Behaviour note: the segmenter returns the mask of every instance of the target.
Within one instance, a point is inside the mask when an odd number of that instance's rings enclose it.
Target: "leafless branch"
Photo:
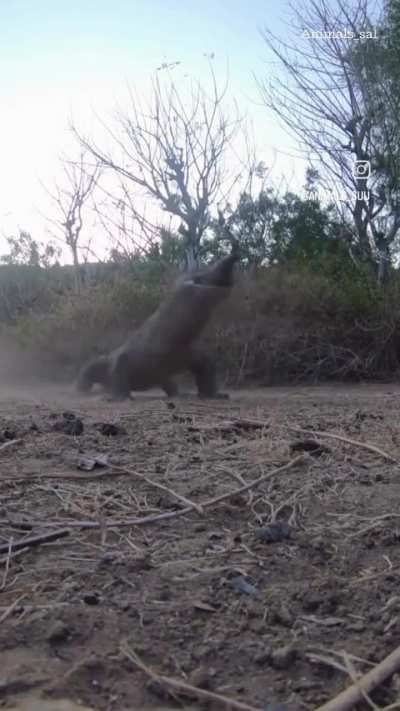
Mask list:
[[[263,30],[263,37],[280,70],[271,80],[259,82],[264,101],[290,133],[299,139],[305,155],[320,174],[322,187],[331,191],[333,181],[340,196],[333,192],[332,197],[353,219],[359,245],[365,258],[371,261],[383,248],[381,222],[385,217],[388,226],[384,240],[386,247],[392,242],[400,226],[400,211],[398,205],[398,191],[392,189],[390,199],[382,188],[383,175],[376,165],[380,147],[389,156],[397,155],[399,150],[392,145],[398,132],[392,130],[392,117],[382,130],[382,117],[372,111],[376,103],[371,96],[372,89],[378,82],[369,68],[373,65],[370,43],[377,43],[376,39],[354,41],[361,33],[374,29],[372,0],[306,0],[303,4],[296,3],[291,6],[293,14],[292,29],[294,37],[293,42],[283,42],[267,29]],[[371,173],[368,178],[354,170],[354,161],[370,161]],[[390,110],[390,117],[399,115],[397,105]],[[392,175],[398,174],[398,166],[393,166]],[[390,182],[390,176],[386,173],[386,182]]]
[[[128,112],[118,111],[116,129],[101,123],[110,138],[118,157],[105,150],[90,139],[82,135],[73,124],[71,129],[82,149],[90,155],[102,169],[107,169],[120,178],[119,228],[122,233],[127,230],[126,220],[128,214],[141,229],[141,237],[148,240],[155,223],[139,213],[131,187],[136,187],[164,213],[169,214],[176,222],[177,229],[184,239],[188,259],[197,260],[201,239],[211,220],[210,209],[221,199],[226,199],[226,193],[237,181],[236,177],[232,180],[224,162],[227,147],[236,136],[241,123],[239,117],[229,120],[224,113],[223,107],[227,92],[227,83],[220,91],[213,71],[210,65],[211,87],[208,93],[198,82],[178,89],[170,71],[164,77],[159,73],[153,78],[151,99],[146,106],[130,91],[130,107]]]
[[[75,269],[77,289],[81,281],[79,268],[81,260],[80,255],[82,251],[87,255],[93,252],[90,238],[84,246],[81,242],[82,230],[84,226],[84,219],[83,212],[96,187],[100,178],[101,170],[98,164],[92,166],[87,163],[86,154],[82,151],[77,162],[66,159],[62,159],[64,178],[62,185],[56,183],[53,191],[45,187],[46,192],[50,197],[56,210],[56,218],[48,216],[48,220],[56,231],[54,236],[63,241],[70,251]]]

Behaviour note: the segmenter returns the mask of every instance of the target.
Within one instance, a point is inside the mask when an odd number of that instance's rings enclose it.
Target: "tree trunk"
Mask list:
[[[379,285],[383,285],[386,284],[389,278],[391,260],[388,246],[385,242],[385,244],[379,246],[379,248],[378,276],[377,276]]]

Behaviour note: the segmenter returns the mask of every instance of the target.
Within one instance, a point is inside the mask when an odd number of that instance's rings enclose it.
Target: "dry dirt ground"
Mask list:
[[[314,709],[350,684],[352,675],[365,673],[398,646],[400,631],[400,466],[380,453],[360,447],[357,443],[370,443],[400,461],[400,390],[397,385],[262,389],[232,392],[230,401],[199,402],[193,395],[170,401],[158,394],[142,395],[127,403],[110,403],[100,394],[82,400],[67,388],[11,389],[0,396],[0,708],[72,710],[78,704],[99,710],[219,708],[218,703],[177,688],[171,697],[165,685],[150,675],[163,675],[259,709]],[[400,699],[400,676],[395,675],[371,696],[380,709]],[[12,548],[18,542],[68,528],[66,536],[38,545]],[[297,432],[296,428],[341,435],[356,443]],[[318,441],[323,448],[303,454],[301,440]],[[265,481],[239,494],[234,491],[263,476]],[[274,471],[301,455],[304,459],[281,471]]]

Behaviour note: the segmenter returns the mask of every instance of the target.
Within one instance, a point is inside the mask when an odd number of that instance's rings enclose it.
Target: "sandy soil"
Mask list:
[[[245,703],[257,709],[314,709],[349,685],[353,671],[363,673],[397,647],[400,631],[400,501],[399,466],[383,455],[343,441],[298,433],[295,428],[333,433],[375,446],[400,460],[399,387],[394,385],[278,388],[232,392],[230,401],[205,402],[188,395],[170,403],[159,393],[138,396],[129,403],[109,403],[101,394],[82,400],[68,388],[20,386],[3,389],[0,398],[0,708],[73,709],[76,703],[101,710],[204,708],[204,703],[178,691],[172,699],[164,686],[150,677],[148,670]],[[395,676],[371,696],[381,708],[400,698],[400,676]],[[67,528],[69,535],[40,545],[11,550],[15,542]],[[273,471],[302,454],[301,440],[318,440],[326,449],[309,452],[300,463],[273,475]],[[269,473],[270,477],[257,487],[199,509],[200,505]],[[109,466],[94,466],[96,458]],[[182,516],[181,509],[197,504]]]

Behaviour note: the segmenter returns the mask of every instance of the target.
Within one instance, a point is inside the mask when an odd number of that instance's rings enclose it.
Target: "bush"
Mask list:
[[[378,287],[373,277],[366,272],[343,271],[341,279],[300,267],[274,266],[269,268],[261,267],[242,273],[231,298],[221,306],[203,337],[216,353],[222,377],[228,384],[241,384],[251,381],[268,384],[335,380],[379,380],[392,378],[398,367],[400,320],[400,279],[396,273],[385,289]],[[171,277],[145,271],[134,278],[125,276],[88,287],[78,296],[70,292],[55,300],[51,309],[42,313],[29,313],[19,318],[13,326],[7,328],[7,335],[31,354],[31,361],[46,372],[71,378],[85,360],[93,355],[108,351],[123,341],[129,333],[154,311]]]
[[[87,358],[110,350],[118,345],[126,337],[126,333],[142,322],[158,305],[162,287],[126,278],[115,282],[86,287],[80,294],[69,292],[65,294],[63,299],[57,301],[52,309],[42,314],[28,314],[18,319],[15,325],[7,330],[14,340],[23,350],[29,350],[35,363],[55,374],[64,371],[65,377],[71,377]]]
[[[392,378],[398,369],[400,348],[400,280],[397,274],[385,289],[380,288],[370,274],[363,272],[356,278],[344,277],[341,282],[314,273],[304,268],[295,272],[283,267],[259,268],[255,276],[246,275],[220,315],[212,339],[219,354],[221,368],[231,382],[242,383],[253,379],[268,384],[285,384],[293,382],[316,382],[332,380],[386,380]]]

